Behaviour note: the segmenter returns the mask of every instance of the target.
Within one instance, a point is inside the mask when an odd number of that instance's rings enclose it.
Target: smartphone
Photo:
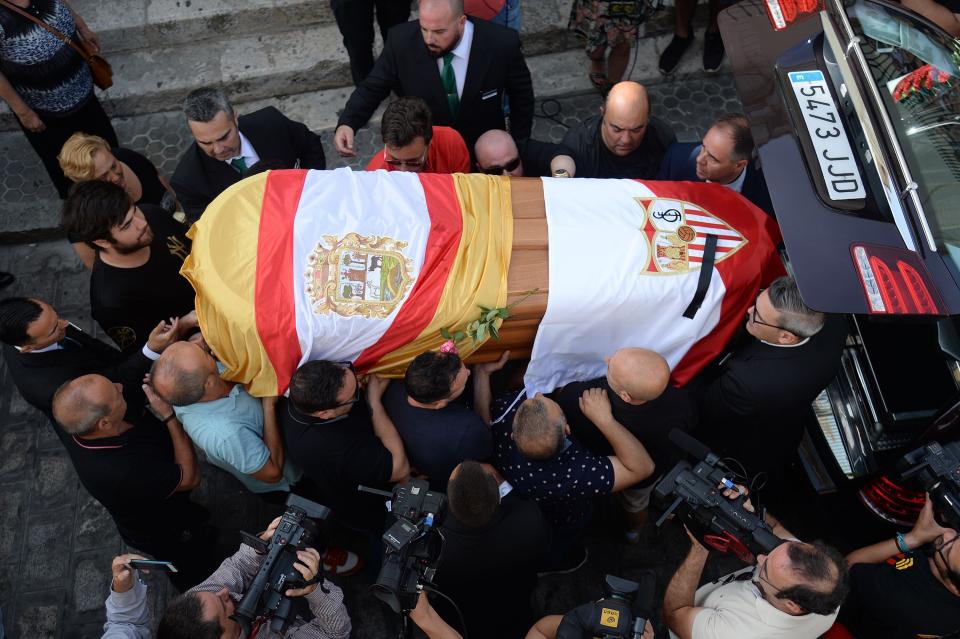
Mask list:
[[[162,572],[177,573],[178,571],[172,562],[156,560],[142,560],[134,559],[129,562],[130,566],[136,569],[151,570]]]

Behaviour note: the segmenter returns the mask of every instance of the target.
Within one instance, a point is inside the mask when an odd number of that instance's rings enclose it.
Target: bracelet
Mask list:
[[[164,418],[160,421],[164,424],[166,424],[172,420],[174,420],[177,418],[176,413],[171,413],[170,415],[165,418]]]
[[[911,552],[911,550],[907,544],[903,533],[897,532],[895,538],[897,547],[901,552],[906,554]]]

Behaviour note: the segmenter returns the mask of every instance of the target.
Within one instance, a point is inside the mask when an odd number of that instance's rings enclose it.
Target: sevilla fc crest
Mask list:
[[[703,260],[706,238],[710,235],[718,236],[714,262],[719,262],[733,254],[747,243],[746,238],[717,216],[690,202],[673,199],[650,197],[634,197],[642,210],[642,223],[640,228],[648,242],[650,250],[647,262],[642,268],[643,274],[680,274],[699,269]]]

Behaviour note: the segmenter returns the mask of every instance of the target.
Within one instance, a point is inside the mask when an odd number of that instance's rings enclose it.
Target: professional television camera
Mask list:
[[[392,494],[391,511],[397,519],[382,537],[386,547],[382,566],[373,588],[374,596],[389,605],[394,612],[404,614],[415,608],[422,585],[431,583],[442,548],[442,537],[437,529],[445,512],[446,498],[443,493],[430,491],[428,481],[421,479],[412,479],[396,486]]]
[[[960,531],[960,442],[954,442],[943,445],[933,442],[906,454],[897,465],[901,478],[905,480],[913,479],[919,482],[931,498],[935,518],[940,525]]]
[[[721,493],[726,489],[732,489],[736,486],[730,478],[735,475],[702,443],[676,428],[669,433],[670,440],[682,450],[700,460],[694,467],[682,460],[654,486],[654,498],[661,505],[669,504],[656,523],[658,527],[675,511],[687,526],[706,546],[721,552],[732,552],[744,562],[753,562],[755,554],[768,553],[782,542],[759,515],[750,512],[743,507],[746,497],[742,495],[731,501]]]
[[[604,579],[604,599],[578,606],[565,615],[557,630],[556,639],[641,639],[647,621],[651,615],[654,602],[655,579],[653,571],[642,571],[639,582],[608,575]]]
[[[244,636],[248,636],[255,621],[261,618],[270,618],[270,632],[284,634],[292,618],[301,612],[309,612],[302,598],[288,598],[283,594],[289,589],[302,587],[308,584],[294,566],[297,559],[297,551],[313,546],[322,556],[324,545],[315,520],[325,520],[331,512],[328,508],[307,499],[291,494],[287,501],[287,507],[269,543],[263,541],[258,537],[242,531],[243,542],[265,556],[258,573],[238,604],[232,617],[243,628]],[[315,580],[323,586],[322,568]]]

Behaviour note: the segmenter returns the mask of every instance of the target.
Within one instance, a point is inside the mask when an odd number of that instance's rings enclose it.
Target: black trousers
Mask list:
[[[118,146],[117,136],[109,119],[96,96],[92,94],[87,102],[78,110],[68,115],[60,117],[52,115],[38,114],[46,127],[43,131],[35,133],[27,130],[20,125],[30,144],[41,160],[61,199],[65,199],[72,183],[63,173],[57,161],[57,156],[66,140],[77,131],[100,136],[106,140],[111,147]]]
[[[390,28],[407,21],[410,14],[411,0],[331,0],[331,6],[339,29],[343,37],[343,43],[348,52],[353,81],[356,86],[369,74],[374,64],[372,49],[374,40],[373,20],[375,8],[377,23],[384,42]]]

